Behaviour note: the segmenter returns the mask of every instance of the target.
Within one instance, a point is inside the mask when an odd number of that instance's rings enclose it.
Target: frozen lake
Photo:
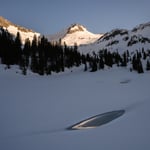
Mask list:
[[[107,69],[93,73],[87,72],[83,72],[82,68],[80,69],[73,69],[73,73],[69,71],[65,73],[49,76],[41,76],[30,73],[28,76],[23,76],[18,73],[17,75],[15,70],[3,70],[1,67],[0,80],[0,150],[63,150],[78,150],[83,149],[90,150],[92,149],[97,150],[101,149],[108,150],[142,150],[140,149],[149,150],[150,146],[149,140],[150,138],[150,121],[149,117],[150,111],[150,96],[149,92],[150,86],[150,73],[146,72],[140,75],[135,72],[129,72],[129,70],[125,68],[121,68],[119,69],[114,67],[113,69]],[[79,121],[84,127],[105,124],[99,127],[86,130],[81,130],[67,131],[66,128],[72,125],[76,125]],[[108,112],[108,116],[111,116],[111,112],[117,110],[121,110],[121,114],[116,114],[111,118],[104,117],[105,112]],[[81,121],[93,116],[96,117],[95,123],[87,121],[87,124]],[[100,116],[104,116],[102,123],[99,119]],[[124,114],[120,116],[123,112],[122,110],[126,110]],[[99,116],[95,116],[96,114],[104,114]]]

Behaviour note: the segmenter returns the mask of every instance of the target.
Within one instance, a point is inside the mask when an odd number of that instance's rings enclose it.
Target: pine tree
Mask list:
[[[51,75],[51,66],[49,64],[46,69],[46,73],[47,75]]]
[[[138,73],[144,73],[144,72],[141,60],[139,58],[138,63]]]
[[[29,39],[26,39],[25,42],[23,50],[23,53],[25,61],[25,66],[28,67],[29,65],[29,58],[31,55],[31,44]]]
[[[88,67],[87,69],[87,63],[86,56],[82,54],[81,58],[82,60],[82,64],[84,64],[84,71],[87,71]]]
[[[38,71],[38,61],[37,57],[38,47],[38,43],[37,38],[35,35],[32,41],[31,48],[31,66],[30,66],[32,71],[35,73],[39,72]]]
[[[45,52],[47,44],[47,40],[44,36],[42,37],[41,38],[38,42],[38,50],[37,48],[38,51],[37,52],[38,56],[37,54],[38,60],[38,72],[40,75],[44,75],[45,70],[47,63],[48,62],[45,62],[46,59]]]
[[[63,73],[65,69],[64,60],[64,52],[61,46],[60,53],[60,64],[61,70]]]
[[[112,67],[113,63],[113,58],[111,53],[109,52],[108,51],[107,58],[107,65],[111,67]]]
[[[125,51],[123,54],[123,57],[122,66],[125,66],[123,67],[127,66],[127,56]]]
[[[104,62],[102,57],[101,55],[99,62],[99,69],[104,69]]]
[[[84,67],[84,71],[87,71],[87,62],[85,60]]]
[[[150,63],[148,59],[146,65],[146,70],[149,71],[150,69]]]
[[[127,58],[129,58],[130,57],[129,50],[126,51]]]
[[[6,64],[8,69],[9,68],[11,67],[9,66],[15,64],[14,57],[15,57],[14,53],[13,49],[14,51],[14,43],[13,36],[5,30],[1,28],[0,37],[0,51],[1,63]]]
[[[20,65],[21,61],[22,50],[22,46],[21,37],[19,32],[17,32],[17,35],[15,39],[15,44],[14,42],[15,46],[13,52],[14,53],[15,63]]]
[[[138,64],[137,59],[135,54],[132,59],[132,66],[133,70],[138,70]]]
[[[93,72],[97,71],[97,60],[95,56],[93,59],[92,57],[91,66],[91,72]]]
[[[22,70],[22,74],[25,75],[27,74],[27,67],[24,65],[23,64]]]
[[[118,52],[118,50],[115,54],[114,52],[114,61],[117,65],[118,67],[121,60],[121,57]]]
[[[143,57],[143,58],[145,61],[147,56],[145,51],[143,50],[145,49],[142,49]]]

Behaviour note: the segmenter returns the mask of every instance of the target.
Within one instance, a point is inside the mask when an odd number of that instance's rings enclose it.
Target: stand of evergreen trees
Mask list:
[[[27,72],[27,69],[30,69],[32,72],[37,73],[40,75],[44,75],[45,74],[49,75],[53,72],[63,72],[66,68],[70,68],[74,66],[80,66],[82,63],[85,66],[84,71],[91,70],[89,71],[94,72],[100,69],[104,69],[106,65],[107,66],[112,67],[115,63],[119,68],[119,66],[124,67],[126,67],[129,62],[131,65],[130,71],[134,70],[138,72],[139,73],[143,73],[144,71],[142,63],[143,60],[147,60],[146,66],[146,70],[150,70],[150,62],[148,57],[150,56],[150,51],[147,50],[146,53],[143,48],[141,52],[137,51],[137,52],[131,55],[128,50],[126,51],[121,55],[116,51],[117,52],[111,52],[106,49],[100,50],[98,54],[94,53],[94,51],[92,55],[86,54],[88,55],[80,54],[77,50],[78,48],[76,43],[73,47],[69,47],[64,43],[63,47],[60,40],[58,43],[53,44],[48,41],[44,36],[39,38],[38,39],[35,35],[32,41],[28,40],[27,38],[23,46],[20,35],[18,32],[16,37],[12,36],[12,35],[2,28],[0,28],[0,63],[2,64],[6,64],[7,68],[10,68],[11,65],[18,65],[22,71],[22,72],[25,76]]]
[[[89,67],[91,68],[91,72],[92,72],[96,71],[100,69],[104,69],[105,65],[111,68],[115,63],[118,67],[126,67],[130,65],[130,71],[134,71],[133,70],[139,73],[144,73],[144,69],[142,61],[147,60],[145,68],[147,71],[150,70],[150,50],[148,50],[145,52],[143,48],[142,51],[136,51],[135,53],[131,54],[130,55],[128,50],[126,51],[121,55],[116,51],[117,52],[112,52],[112,53],[106,49],[99,51],[99,55],[96,55],[94,52],[92,57],[88,55],[87,54],[87,59],[89,63]]]
[[[9,69],[11,65],[19,65],[19,66],[25,76],[27,69],[31,69],[32,72],[37,73],[41,75],[48,74],[46,75],[51,74],[52,70],[54,72],[63,72],[66,68],[70,68],[74,66],[78,66],[81,65],[82,59],[81,55],[77,50],[77,44],[73,47],[68,47],[65,43],[63,47],[62,45],[61,47],[60,42],[53,44],[48,41],[44,36],[38,39],[35,35],[31,43],[29,39],[26,39],[24,46],[22,46],[20,34],[18,32],[16,37],[15,38],[5,30],[1,29],[0,38],[0,54],[1,62],[2,64],[6,64]]]

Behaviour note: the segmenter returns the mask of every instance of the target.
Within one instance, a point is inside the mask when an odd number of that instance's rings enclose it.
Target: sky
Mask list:
[[[90,31],[94,33],[104,33],[109,31],[115,28],[120,28],[131,29],[137,25],[143,23],[150,21],[150,10],[149,8],[150,4],[150,0],[44,0],[40,1],[32,0],[12,0],[14,1],[6,0],[1,0],[0,9],[0,15],[14,23],[31,29],[42,34],[54,34],[60,31],[74,23],[78,23],[83,25]]]

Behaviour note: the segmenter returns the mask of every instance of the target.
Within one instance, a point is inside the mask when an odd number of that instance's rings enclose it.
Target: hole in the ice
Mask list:
[[[97,115],[89,118],[85,120],[79,122],[67,128],[67,130],[79,130],[84,129],[95,128],[108,123],[121,116],[125,113],[125,110],[115,110],[117,111],[112,111]]]
[[[131,82],[131,80],[130,79],[127,79],[123,80],[119,83],[124,84]]]

